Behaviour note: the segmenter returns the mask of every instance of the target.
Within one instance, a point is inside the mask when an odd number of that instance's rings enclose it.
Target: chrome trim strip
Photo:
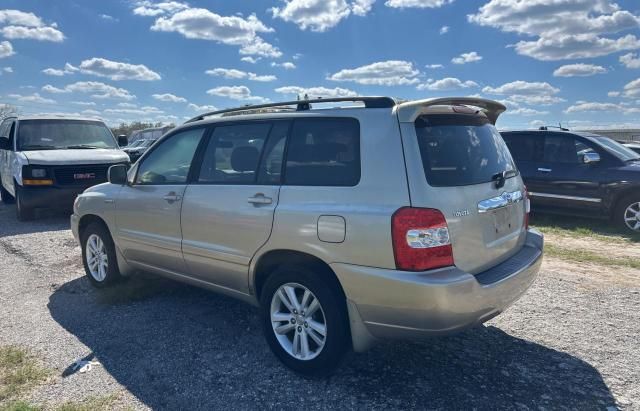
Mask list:
[[[484,213],[501,208],[523,201],[524,197],[521,191],[516,191],[512,192],[503,192],[501,195],[478,202],[478,213]]]
[[[562,199],[589,202],[598,203],[602,202],[602,199],[596,198],[586,197],[572,196],[553,194],[545,193],[529,192],[529,195],[533,197],[540,197],[547,198]]]

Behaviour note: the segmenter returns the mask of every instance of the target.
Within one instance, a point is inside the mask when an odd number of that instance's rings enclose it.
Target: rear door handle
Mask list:
[[[181,200],[181,196],[176,194],[175,192],[171,192],[169,193],[163,197],[164,200],[170,203],[176,202]]]
[[[537,170],[541,172],[543,172],[548,173],[552,171],[552,169],[548,168],[538,168]]]
[[[257,205],[267,205],[272,203],[272,198],[268,197],[261,193],[259,193],[249,198],[247,201],[252,204]]]

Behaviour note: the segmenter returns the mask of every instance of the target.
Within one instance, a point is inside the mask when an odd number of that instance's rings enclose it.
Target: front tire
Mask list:
[[[299,373],[310,376],[321,376],[330,374],[338,367],[349,346],[349,326],[344,297],[334,284],[319,272],[300,265],[285,265],[276,269],[267,280],[261,294],[261,312],[265,336],[272,351],[286,366]]]
[[[640,195],[635,194],[622,198],[618,203],[616,209],[614,212],[614,218],[620,227],[636,234],[640,234]]]
[[[81,232],[81,242],[83,263],[87,277],[92,285],[98,288],[104,288],[117,282],[122,278],[118,267],[115,246],[108,230],[104,225],[97,223],[91,223]]]
[[[16,216],[19,221],[29,221],[35,219],[35,209],[25,206],[22,197],[20,185],[16,185],[15,187],[16,199],[15,197],[16,207]]]

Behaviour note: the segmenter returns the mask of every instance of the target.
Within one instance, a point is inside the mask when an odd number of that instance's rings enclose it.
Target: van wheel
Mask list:
[[[622,198],[618,203],[615,211],[614,218],[620,227],[629,231],[640,234],[640,195],[636,194],[632,194],[632,195]]]
[[[29,221],[35,219],[35,209],[28,207],[24,205],[22,200],[21,189],[19,185],[16,185],[15,188],[16,198],[15,196],[16,208],[16,216],[19,221]]]
[[[87,277],[93,286],[99,288],[103,288],[112,284],[122,279],[118,268],[115,247],[114,243],[108,230],[104,225],[97,223],[91,223],[80,233],[81,241],[83,263]]]
[[[315,271],[299,265],[285,265],[276,269],[265,282],[261,297],[261,311],[265,336],[272,351],[286,366],[299,373],[311,376],[320,376],[329,374],[337,368],[348,348],[349,336],[348,320],[343,295],[329,283],[323,280],[324,276]]]
[[[14,203],[15,199],[14,198],[4,187],[0,181],[0,195],[1,199],[4,204],[10,204]]]

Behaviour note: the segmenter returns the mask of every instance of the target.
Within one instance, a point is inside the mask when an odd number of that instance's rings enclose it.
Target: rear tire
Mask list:
[[[13,204],[15,201],[14,197],[4,188],[4,187],[0,182],[0,195],[1,199],[4,204]]]
[[[80,234],[81,239],[82,257],[86,275],[92,285],[98,288],[105,288],[121,280],[122,278],[118,267],[115,246],[108,230],[103,224],[97,223],[90,223]]]
[[[622,229],[636,234],[640,234],[640,194],[631,194],[619,200],[614,211],[614,222]]]
[[[276,269],[268,278],[261,294],[261,312],[265,336],[272,351],[281,362],[294,371],[309,376],[322,376],[330,374],[338,367],[349,347],[350,338],[349,325],[344,296],[322,273],[300,265],[285,265]]]
[[[35,209],[27,207],[23,204],[20,186],[16,184],[15,189],[16,196],[15,200],[16,204],[16,216],[19,221],[29,221],[35,219]]]

